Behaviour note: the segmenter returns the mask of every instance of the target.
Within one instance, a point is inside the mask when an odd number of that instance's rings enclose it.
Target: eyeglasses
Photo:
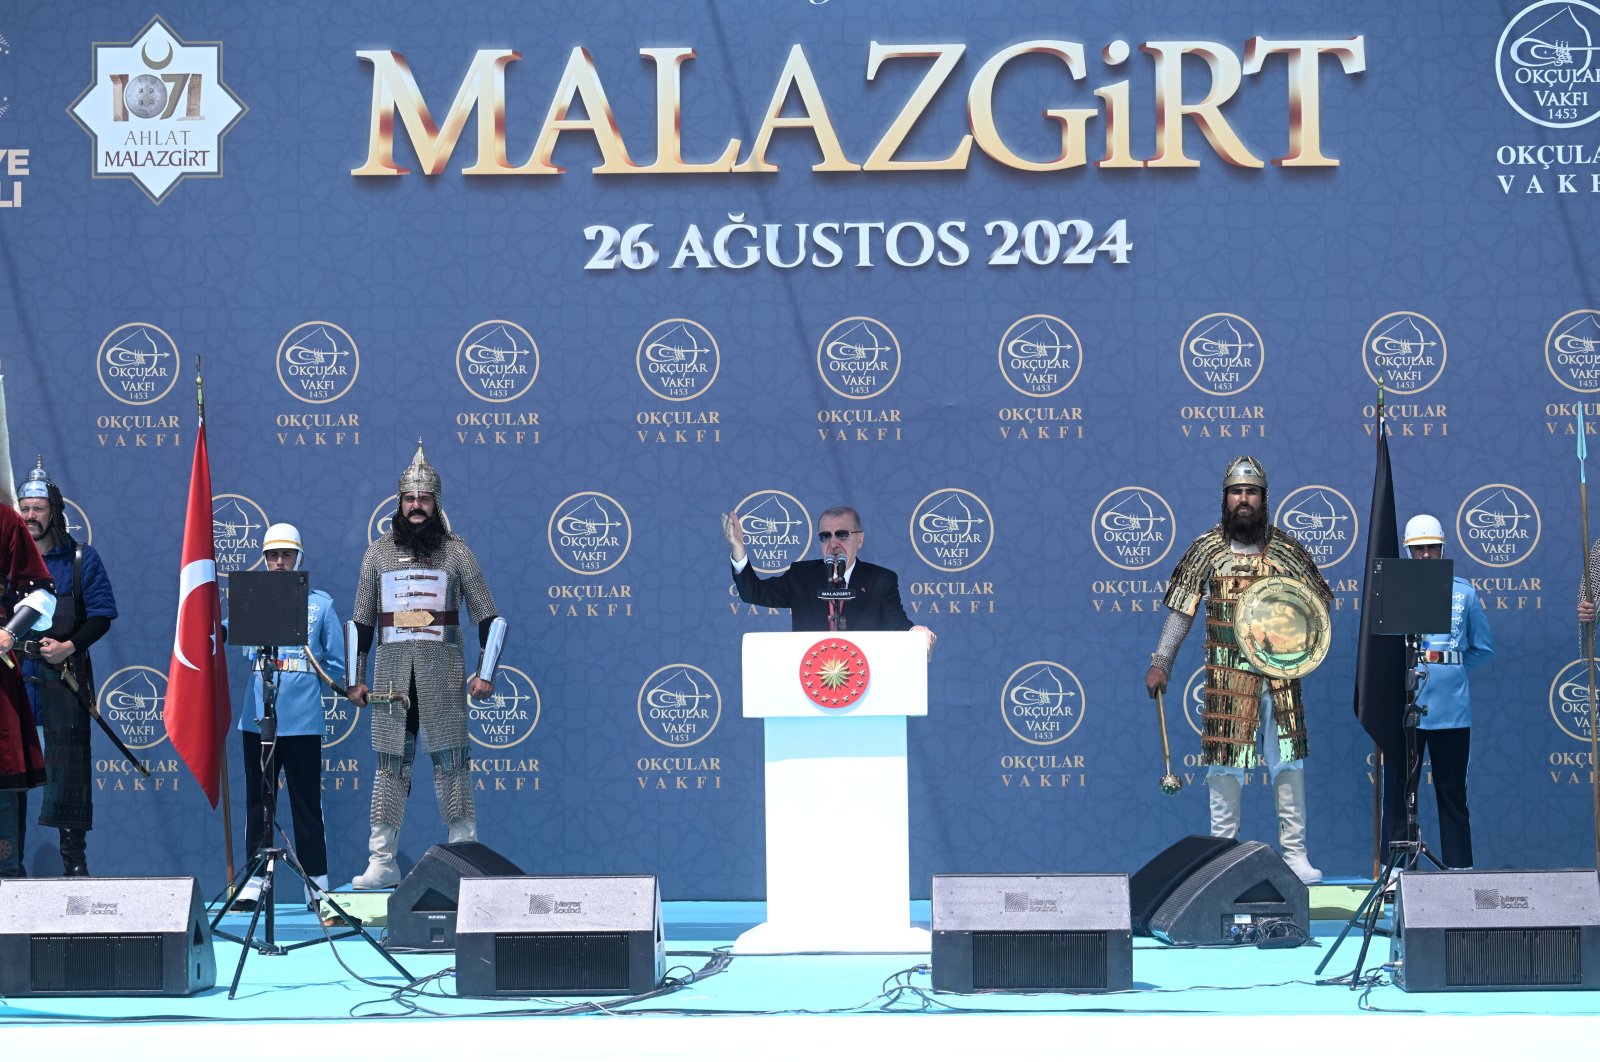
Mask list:
[[[832,539],[837,539],[842,542],[847,541],[852,535],[860,533],[858,530],[840,530],[831,532],[827,531],[822,531],[818,533],[819,541],[825,544]]]

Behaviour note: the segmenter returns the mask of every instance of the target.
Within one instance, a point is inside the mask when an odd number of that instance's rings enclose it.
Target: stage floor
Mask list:
[[[434,1057],[593,1059],[843,1059],[916,1056],[967,1059],[1054,1057],[1185,1058],[1326,1057],[1420,1049],[1454,1058],[1593,1057],[1600,1038],[1600,992],[1405,993],[1387,982],[1368,991],[1315,983],[1314,970],[1342,927],[1337,910],[1360,900],[1361,890],[1326,886],[1314,890],[1313,905],[1316,944],[1292,949],[1176,948],[1136,937],[1133,990],[1110,994],[962,995],[932,992],[926,955],[737,956],[725,962],[717,953],[764,915],[761,903],[674,902],[663,905],[670,976],[689,982],[675,991],[621,1006],[607,999],[484,1000],[455,998],[448,973],[408,992],[399,975],[359,939],[319,944],[278,956],[250,955],[235,1000],[226,995],[241,949],[217,940],[218,987],[195,996],[160,999],[116,997],[15,999],[0,1004],[4,1058],[47,1058],[52,1051],[101,1052],[118,1060],[197,1057],[395,1060]],[[276,938],[283,943],[321,936],[317,921],[302,908],[280,906]],[[398,956],[419,979],[451,970],[455,957],[447,953]],[[1327,974],[1346,974],[1355,965],[1359,935],[1342,944]],[[1377,939],[1367,965],[1375,971],[1388,959],[1388,941]],[[222,928],[242,934],[248,919],[229,913]],[[912,920],[927,926],[929,904],[913,903]]]

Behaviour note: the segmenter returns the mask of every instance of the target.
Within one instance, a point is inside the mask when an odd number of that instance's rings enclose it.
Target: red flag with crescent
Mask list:
[[[171,742],[205,792],[213,808],[217,806],[224,744],[231,718],[213,534],[211,480],[203,419],[198,432],[185,519],[177,616],[164,719]]]

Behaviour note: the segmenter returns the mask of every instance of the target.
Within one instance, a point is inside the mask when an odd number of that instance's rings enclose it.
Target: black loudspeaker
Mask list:
[[[521,875],[524,871],[496,852],[476,841],[431,846],[388,899],[386,947],[421,950],[450,950],[455,946],[458,900],[462,879],[493,876],[497,877]]]
[[[1221,851],[1182,881],[1149,919],[1151,935],[1168,944],[1247,943],[1290,933],[1270,926],[1275,923],[1292,923],[1300,937],[1309,937],[1309,890],[1270,847],[1259,842],[1243,842]]]
[[[456,932],[456,988],[460,996],[637,995],[659,988],[666,969],[659,888],[653,875],[625,876],[484,877],[461,880]]]
[[[212,936],[194,877],[175,877],[165,878],[0,879],[0,996],[182,996],[209,989],[217,982]]]
[[[1134,873],[1130,881],[1130,896],[1133,934],[1143,936],[1150,936],[1149,922],[1156,911],[1185,880],[1210,860],[1239,844],[1236,839],[1201,835],[1190,835],[1169,846]]]
[[[934,875],[932,886],[932,983],[935,990],[957,992],[992,991],[1111,991],[1132,987],[1132,954],[1128,876],[1119,874],[1007,875]]]
[[[1404,872],[1397,886],[1391,952],[1395,983],[1406,991],[1573,990],[1600,988],[1600,878],[1594,870],[1508,870],[1496,871]]]

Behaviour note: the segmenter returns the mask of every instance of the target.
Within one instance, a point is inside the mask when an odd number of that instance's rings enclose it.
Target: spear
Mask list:
[[[1594,646],[1594,622],[1582,625],[1582,631],[1588,675],[1588,715],[1590,735],[1590,768],[1595,829],[1596,863],[1600,868],[1600,759],[1597,755],[1597,745],[1600,741],[1600,729],[1597,725],[1596,674]],[[1590,539],[1587,500],[1586,469],[1587,446],[1583,402],[1576,405],[1576,450],[1580,471],[1580,507],[1582,536],[1580,547],[1583,553],[1583,596],[1586,601],[1595,602],[1589,560]]]

